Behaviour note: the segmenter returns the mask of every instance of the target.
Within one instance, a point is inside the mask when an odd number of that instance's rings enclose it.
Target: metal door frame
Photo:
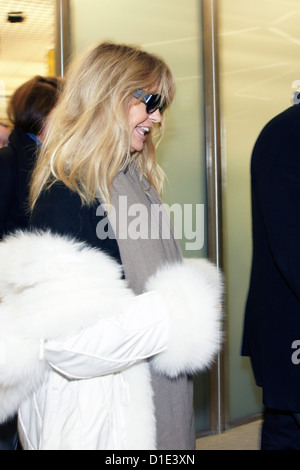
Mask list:
[[[70,4],[69,0],[55,0],[55,33],[56,37],[55,58],[55,72],[57,76],[63,77],[65,74],[65,69],[67,65],[70,58],[70,46],[71,42],[70,37]]]
[[[217,265],[219,269],[223,272],[223,238],[222,191],[221,133],[220,102],[218,40],[218,13],[217,0],[200,0],[201,4],[203,36],[204,71],[205,133],[206,139],[205,143],[206,153],[206,173],[208,216],[208,258]],[[209,394],[210,398],[210,432],[215,433],[220,433],[226,428],[227,416],[227,408],[225,388],[225,359],[223,349],[209,373],[210,390]]]

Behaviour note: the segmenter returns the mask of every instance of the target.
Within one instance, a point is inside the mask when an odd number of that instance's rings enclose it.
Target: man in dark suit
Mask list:
[[[265,409],[261,449],[300,449],[300,426],[299,422],[300,404],[300,104],[289,108],[271,120],[263,129],[254,147],[251,161],[253,254],[251,277],[245,315],[242,355],[251,357],[252,366],[257,385],[263,389],[263,402]]]

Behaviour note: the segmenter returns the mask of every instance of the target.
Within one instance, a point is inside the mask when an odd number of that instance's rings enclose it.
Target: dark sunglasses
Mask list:
[[[138,89],[133,92],[133,96],[136,98],[141,100],[146,106],[146,110],[148,114],[150,114],[154,113],[158,108],[161,114],[162,113],[166,107],[166,103],[161,103],[161,95],[159,94],[152,94],[142,89]],[[143,96],[143,98],[140,97]]]

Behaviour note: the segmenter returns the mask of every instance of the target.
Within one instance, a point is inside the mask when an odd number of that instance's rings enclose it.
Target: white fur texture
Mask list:
[[[171,377],[175,377],[183,373],[188,373],[192,374],[207,368],[211,365],[220,349],[222,341],[222,318],[221,305],[223,289],[222,277],[215,266],[206,260],[197,259],[186,261],[182,264],[165,267],[150,278],[147,284],[147,290],[154,290],[159,292],[166,303],[170,316],[170,328],[168,349],[152,358],[152,365],[158,371]]]
[[[1,262],[0,281],[0,423],[16,412],[21,403],[35,391],[44,379],[44,373],[47,366],[40,356],[40,345],[44,339],[50,339],[71,333],[79,328],[90,326],[101,317],[120,313],[125,302],[130,302],[134,295],[122,278],[122,267],[114,260],[102,252],[71,239],[46,232],[19,232],[8,237],[0,243],[0,258]],[[222,290],[215,267],[202,261],[165,267],[149,280],[146,289],[160,292],[170,311],[170,340],[168,350],[153,358],[153,364],[159,371],[172,377],[184,372],[192,373],[209,366],[220,348],[221,330],[221,314],[219,306]],[[127,372],[134,374],[134,370]]]
[[[114,314],[120,311],[124,301],[134,296],[121,278],[121,267],[117,262],[98,250],[93,249],[75,241],[48,233],[19,232],[6,238],[0,245],[1,270],[0,277],[0,423],[16,410],[18,404],[37,388],[43,379],[45,364],[39,357],[41,341],[67,334],[79,328],[93,324],[98,318]]]

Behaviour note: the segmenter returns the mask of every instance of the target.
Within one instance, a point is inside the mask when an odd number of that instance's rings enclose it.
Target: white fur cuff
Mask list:
[[[152,365],[159,372],[175,377],[183,373],[191,374],[209,367],[220,349],[222,340],[221,323],[222,277],[214,266],[205,260],[199,260],[187,263],[170,266],[162,269],[155,275],[150,278],[147,284],[147,290],[154,290],[160,293],[170,313],[170,332],[168,348],[165,352],[159,354],[152,359]]]

